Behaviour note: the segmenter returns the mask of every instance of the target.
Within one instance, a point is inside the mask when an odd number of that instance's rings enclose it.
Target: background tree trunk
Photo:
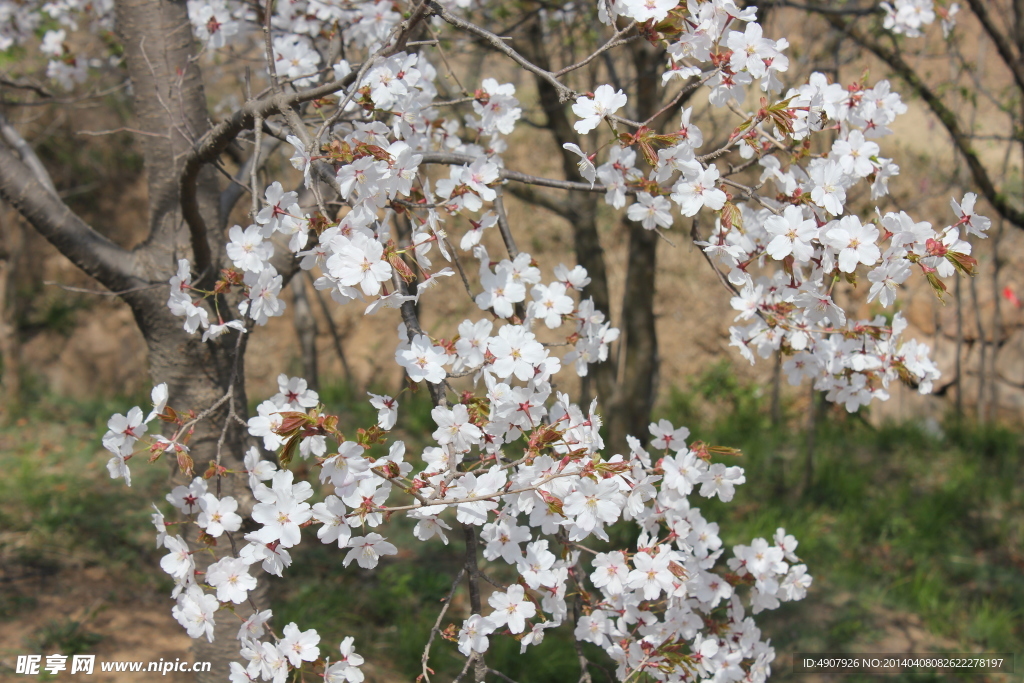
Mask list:
[[[620,325],[622,332],[618,380],[607,410],[608,435],[610,452],[627,453],[626,435],[634,435],[645,445],[649,438],[648,425],[656,396],[659,355],[654,309],[654,299],[656,288],[656,256],[659,237],[655,231],[646,229],[622,215],[622,228],[629,233],[628,262]],[[659,62],[662,52],[645,41],[635,41],[629,45],[636,77],[635,108],[634,119],[644,121],[654,115],[658,104]],[[639,168],[646,170],[646,165],[641,157],[637,160]]]

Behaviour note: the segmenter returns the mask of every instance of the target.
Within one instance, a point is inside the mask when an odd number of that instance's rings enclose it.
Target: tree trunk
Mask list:
[[[656,250],[659,238],[655,232],[644,229],[641,225],[623,217],[623,228],[629,231],[628,265],[620,326],[622,330],[621,370],[611,404],[606,406],[607,426],[610,452],[627,453],[626,435],[633,435],[645,443],[649,439],[648,424],[656,395],[656,379],[659,365],[658,346],[653,305],[655,286]]]
[[[5,408],[8,415],[11,407],[19,401],[21,392],[20,371],[20,347],[12,293],[16,283],[15,272],[18,255],[21,250],[21,241],[20,228],[15,221],[7,221],[9,214],[3,211],[1,220],[8,225],[0,225],[0,361],[2,368],[0,375],[0,407]]]
[[[218,181],[209,165],[200,174],[197,195],[199,210],[211,234],[197,236],[184,229],[179,186],[184,158],[210,126],[204,90],[185,2],[177,0],[118,0],[116,7],[117,30],[122,40],[133,87],[134,109],[139,128],[152,134],[137,138],[144,154],[149,194],[149,238],[136,252],[135,276],[163,282],[175,272],[178,258],[191,258],[200,247],[210,251],[214,276],[222,265],[223,247]],[[170,405],[179,410],[205,410],[231,390],[231,398],[197,425],[189,443],[197,474],[201,475],[213,460],[233,470],[242,470],[248,435],[244,425],[247,407],[244,379],[245,338],[233,333],[205,343],[183,331],[181,319],[171,315],[166,305],[166,290],[158,288],[124,295],[147,342],[152,382],[168,384]],[[240,621],[225,611],[217,613],[214,643],[202,638],[193,641],[193,654],[196,662],[212,662],[211,672],[197,674],[198,683],[225,681],[231,661],[239,660],[237,634]],[[230,495],[239,501],[239,513],[245,516],[252,509],[252,497],[243,477],[233,476],[210,480],[211,491],[220,496]],[[197,567],[201,572],[212,562],[233,553],[232,544],[225,535],[211,553],[196,553]],[[237,308],[237,294],[220,297],[217,310],[228,320]],[[252,596],[257,607],[263,608],[266,599],[265,594]],[[236,612],[244,618],[250,613],[250,605],[242,604]],[[240,548],[240,531],[234,545]],[[195,549],[195,537],[187,539]],[[176,474],[180,484],[187,479]]]
[[[310,389],[319,390],[319,367],[316,340],[318,333],[317,322],[308,299],[302,274],[298,274],[292,281],[294,326],[298,338],[301,351],[304,377],[307,381]]]

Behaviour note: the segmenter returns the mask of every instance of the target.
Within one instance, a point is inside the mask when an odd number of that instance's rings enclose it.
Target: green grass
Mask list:
[[[100,443],[107,419],[113,412],[122,412],[139,401],[126,398],[107,401],[79,402],[52,397],[25,401],[18,415],[0,429],[0,460],[5,474],[0,480],[0,526],[5,532],[0,547],[8,571],[42,575],[58,572],[65,555],[132,573],[139,581],[154,574],[144,568],[159,557],[153,543],[153,529],[149,523],[150,501],[161,500],[168,472],[164,466],[133,467],[133,487],[127,488],[122,481],[111,481],[105,466],[108,458]],[[9,595],[0,605],[14,601]]]

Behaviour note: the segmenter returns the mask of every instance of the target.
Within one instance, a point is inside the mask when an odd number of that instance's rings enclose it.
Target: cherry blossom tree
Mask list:
[[[737,314],[731,342],[749,362],[782,352],[790,381],[807,381],[850,411],[887,397],[891,383],[903,381],[926,393],[939,375],[924,344],[902,337],[907,325],[899,312],[860,321],[837,301],[836,287],[865,275],[872,285],[866,297],[891,310],[898,286],[913,274],[934,286],[975,268],[965,233],[985,234],[988,219],[973,213],[975,194],[959,197],[947,224],[937,229],[894,206],[865,217],[852,212],[850,198],[866,195],[883,207],[897,163],[883,155],[887,127],[907,109],[888,81],[835,83],[819,72],[790,82],[787,38],[766,38],[755,8],[724,0],[681,3],[629,0],[554,8],[538,5],[523,14],[524,41],[506,40],[498,5],[457,2],[151,2],[115,0],[111,3],[1,3],[0,47],[36,46],[46,58],[36,74],[30,59],[10,85],[40,97],[104,77],[130,84],[139,144],[145,155],[150,208],[149,237],[131,251],[114,243],[65,207],[32,147],[5,118],[0,149],[0,195],[78,266],[129,303],[149,346],[154,406],[111,417],[104,440],[111,477],[127,483],[140,460],[171,459],[184,478],[166,497],[179,513],[174,521],[154,513],[163,570],[175,580],[173,616],[196,641],[196,658],[217,663],[208,680],[285,680],[296,671],[354,683],[363,679],[357,638],[326,644],[314,630],[276,621],[263,596],[271,575],[287,579],[293,549],[304,541],[336,545],[345,565],[373,569],[399,552],[388,536],[395,518],[408,518],[419,541],[461,535],[465,558],[423,650],[421,679],[431,680],[430,654],[439,636],[467,658],[459,679],[502,676],[488,667],[487,652],[494,638],[515,638],[525,653],[557,627],[604,650],[621,680],[765,680],[776,655],[751,616],[804,596],[812,580],[786,530],[728,549],[696,504],[701,497],[731,501],[746,478],[729,449],[690,440],[688,429],[665,422],[638,426],[629,402],[650,406],[654,336],[651,302],[658,242],[691,238],[702,250]],[[402,396],[369,395],[379,419],[346,434],[304,379],[281,375],[277,392],[247,414],[243,361],[247,338],[284,311],[281,289],[302,270],[336,303],[394,319],[394,362],[431,394],[434,445],[412,453],[394,429],[402,424]],[[507,167],[503,157],[524,114],[516,87],[494,73],[456,93],[445,93],[446,43],[470,40],[533,78],[568,177],[550,178]],[[598,385],[611,421],[632,429],[606,448],[599,400],[580,402],[565,392],[569,377],[599,372],[621,330],[607,317],[607,284],[593,231],[596,199],[624,212],[631,236],[624,325],[631,353],[646,360],[625,365],[624,389]],[[585,214],[575,236],[578,260],[545,272],[519,246],[503,202],[506,189],[548,207],[558,191]],[[547,27],[587,25],[598,39],[589,53],[558,67],[545,38]],[[440,297],[465,295],[476,313],[456,326],[424,326],[420,313]],[[239,104],[214,123],[208,108],[204,75],[240,78]],[[698,94],[731,122],[723,134],[702,130],[689,101]],[[282,150],[298,175],[267,178],[268,160]],[[471,614],[448,615],[451,598],[465,580]],[[607,527],[634,524],[636,543],[617,548]],[[229,225],[234,206],[248,193],[248,226]],[[249,152],[232,172],[220,160],[233,145]],[[300,479],[289,465],[304,458],[321,485]],[[635,79],[627,94],[616,65],[628,64]],[[589,661],[578,648],[582,680],[589,680]]]

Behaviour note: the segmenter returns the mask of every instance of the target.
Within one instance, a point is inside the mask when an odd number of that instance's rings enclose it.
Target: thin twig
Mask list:
[[[445,238],[444,238],[460,276],[466,292],[470,299],[475,302],[475,298],[472,291],[469,281],[463,268],[457,251],[451,243]]]
[[[99,290],[75,287],[66,285],[53,281],[43,281],[44,285],[56,286],[66,291],[107,296],[119,296],[124,294],[153,289],[161,287],[166,287],[168,283],[158,283],[117,291]]]
[[[504,54],[529,71],[539,76],[550,83],[557,90],[561,103],[578,96],[576,92],[559,81],[552,73],[541,68],[532,63],[506,44],[502,38],[482,28],[453,15],[437,2],[430,0],[429,5],[432,14],[440,17],[446,22],[457,28],[474,34],[482,38],[493,47]]]
[[[273,13],[273,6],[274,0],[266,0],[264,8],[264,20],[262,30],[264,38],[265,55],[271,82],[272,91],[276,94],[281,93],[281,88],[278,78],[272,43],[271,29]]]
[[[430,679],[428,673],[428,668],[430,649],[436,635],[440,629],[440,625],[447,611],[450,606],[455,592],[465,572],[464,566],[459,571],[453,582],[447,597],[445,598],[443,606],[435,621],[430,633],[421,658],[421,670],[423,679],[429,683]]]
[[[54,96],[50,92],[38,84],[21,81],[17,81],[1,76],[0,77],[0,85],[18,89],[29,90],[45,98],[51,98]]]
[[[495,675],[504,680],[508,683],[518,683],[512,679],[508,676],[502,672],[495,669],[488,668],[486,672]]]
[[[475,651],[467,659],[467,660],[463,668],[456,678],[454,679],[452,683],[459,683],[468,671],[470,667],[474,664],[477,659],[478,655]]]
[[[686,85],[664,106],[643,122],[643,126],[647,126],[660,116],[675,106],[686,97],[691,94],[713,76],[715,72],[712,72],[703,78],[692,77]]]
[[[519,253],[512,234],[503,202],[503,195],[502,188],[499,186],[495,188],[495,196],[493,203],[497,215],[499,230],[511,260],[515,260]]]
[[[624,28],[618,31],[603,45],[590,55],[581,61],[552,73],[552,76],[559,77],[587,65],[593,60],[605,52],[613,48],[629,42],[639,37],[639,34],[624,39],[625,34],[634,28],[637,24],[631,22]]]
[[[310,271],[304,271],[310,282],[315,297],[318,301],[327,322],[328,328],[332,336],[336,352],[342,365],[346,380],[347,385],[350,391],[354,388],[354,381],[352,372],[347,361],[347,358],[343,348],[342,338],[331,315],[331,311],[323,297],[320,290],[316,288]]]
[[[151,132],[129,127],[121,127],[112,129],[95,131],[76,131],[76,135],[91,136],[101,136],[125,132],[139,135],[169,139],[169,135],[165,133],[159,133]]]

